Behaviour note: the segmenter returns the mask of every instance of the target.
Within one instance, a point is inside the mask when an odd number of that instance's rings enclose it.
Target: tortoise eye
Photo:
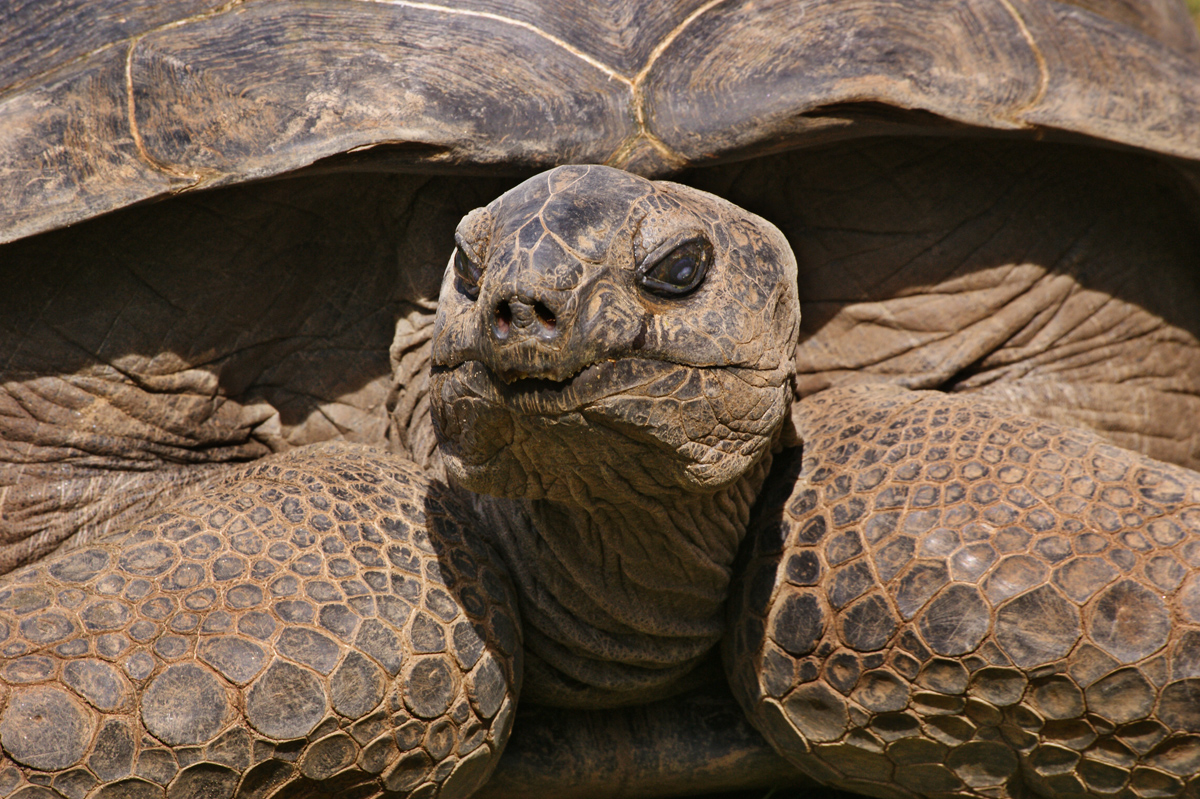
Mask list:
[[[472,299],[478,298],[479,286],[483,270],[465,254],[461,247],[456,247],[452,261],[452,266],[457,279],[457,286],[460,292]]]
[[[680,296],[691,292],[703,282],[712,256],[712,245],[704,238],[692,238],[676,246],[656,260],[650,261],[649,266],[639,271],[638,280],[642,287],[653,293],[670,296]]]

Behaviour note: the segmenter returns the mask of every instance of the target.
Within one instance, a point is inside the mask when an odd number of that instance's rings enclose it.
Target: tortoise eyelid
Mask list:
[[[673,234],[647,250],[645,254],[635,263],[635,269],[638,274],[644,274],[648,271],[669,253],[692,240],[701,240],[711,252],[712,245],[707,236],[701,231],[697,229],[690,229]]]
[[[635,280],[644,291],[668,298],[677,298],[692,293],[704,282],[713,258],[713,248],[711,242],[704,235],[685,232],[672,236],[654,248],[636,269]],[[683,265],[683,274],[677,274],[673,268]]]

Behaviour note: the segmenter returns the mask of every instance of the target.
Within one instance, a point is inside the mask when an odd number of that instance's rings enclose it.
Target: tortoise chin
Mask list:
[[[727,487],[742,476],[771,447],[789,406],[790,393],[783,373],[728,367],[698,367],[645,358],[625,358],[589,365],[568,380],[518,379],[507,382],[476,360],[434,370],[432,386],[432,412],[440,448],[449,475],[461,485],[477,492],[514,498],[573,501],[613,494],[627,497],[632,485],[640,495],[661,495],[680,491],[707,493]]]

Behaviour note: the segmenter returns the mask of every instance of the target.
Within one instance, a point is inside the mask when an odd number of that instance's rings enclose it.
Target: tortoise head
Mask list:
[[[638,493],[717,490],[735,481],[770,447],[788,411],[799,315],[795,260],[782,234],[771,224],[715,196],[673,183],[654,182],[608,167],[572,165],[540,174],[464,217],[456,232],[457,246],[443,281],[433,343],[432,415],[449,475],[472,490],[505,496],[567,500],[635,487]]]

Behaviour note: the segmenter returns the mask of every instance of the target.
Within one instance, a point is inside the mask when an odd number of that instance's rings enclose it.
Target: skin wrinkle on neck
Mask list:
[[[791,353],[798,325],[794,261],[780,231],[719,199],[676,184],[656,184],[604,167],[563,167],[523,183],[459,223],[459,246],[479,259],[478,276],[455,265],[444,280],[433,344],[434,420],[449,478],[462,487],[503,499],[477,499],[481,526],[491,528],[518,592],[528,660],[525,698],[566,706],[603,707],[667,697],[679,690],[725,632],[724,607],[751,504],[764,480],[790,397]],[[703,282],[669,297],[641,283],[638,272],[668,262],[680,236],[707,241]],[[494,327],[493,319],[517,295],[527,305],[543,302],[558,319],[554,334]],[[639,261],[638,244],[673,247],[648,265]],[[587,277],[563,286],[562,275]]]
[[[735,546],[741,534],[735,519],[711,517],[713,497],[689,497],[668,502],[651,496],[639,508],[631,503],[621,507],[600,505],[574,507],[542,500],[527,503],[531,530],[560,560],[570,583],[589,595],[613,595],[617,601],[612,618],[631,629],[638,629],[639,616],[647,609],[637,607],[639,595],[654,594],[661,596],[656,605],[678,594],[690,603],[723,587],[728,577],[728,564],[719,564],[718,557]],[[696,537],[725,539],[728,543],[716,554],[697,542]],[[625,562],[623,573],[616,573],[611,557],[606,558],[605,553],[619,553]],[[662,625],[640,630],[649,633],[662,631]],[[696,515],[683,509],[687,507],[703,509]],[[674,610],[663,614],[668,619],[678,618]],[[580,542],[595,543],[591,546],[579,546]]]
[[[645,497],[642,504],[574,506],[544,500],[520,501],[487,498],[480,511],[496,521],[497,542],[510,566],[526,622],[537,633],[526,637],[531,652],[570,678],[589,684],[623,683],[612,675],[647,668],[662,672],[664,694],[719,640],[724,631],[724,607],[734,559],[746,526],[751,502],[766,476],[772,458],[768,454],[730,486],[708,495],[679,497],[665,503],[661,497]],[[644,691],[646,675],[630,684],[630,691]],[[715,554],[705,546],[712,541],[724,541]],[[492,503],[507,504],[503,512]]]

